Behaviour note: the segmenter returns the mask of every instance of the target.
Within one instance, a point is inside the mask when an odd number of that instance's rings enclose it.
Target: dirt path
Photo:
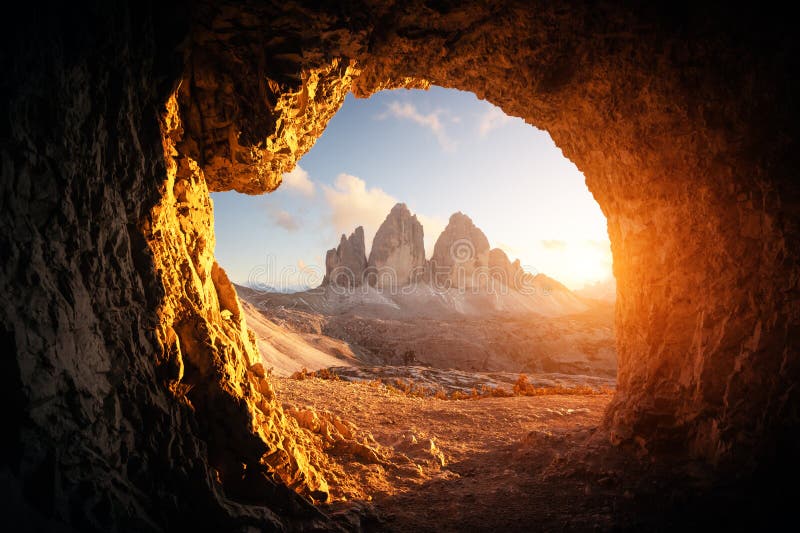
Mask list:
[[[373,385],[314,379],[275,379],[279,397],[287,407],[327,411],[356,425],[360,441],[373,444],[387,461],[371,461],[340,454],[338,458],[344,474],[331,482],[335,500],[325,508],[340,517],[345,527],[381,531],[515,531],[604,528],[610,524],[613,509],[605,503],[601,490],[595,498],[586,476],[567,476],[562,468],[555,477],[547,475],[561,457],[587,444],[612,396],[608,394],[491,398],[460,401],[410,397]],[[607,482],[594,476],[599,488]]]

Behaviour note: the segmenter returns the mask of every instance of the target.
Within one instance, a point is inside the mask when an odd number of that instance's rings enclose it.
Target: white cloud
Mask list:
[[[313,196],[315,190],[315,186],[314,182],[310,180],[308,172],[301,168],[300,165],[296,165],[294,169],[290,172],[283,174],[283,181],[282,186],[290,190],[294,191],[306,196]]]
[[[401,103],[396,101],[389,104],[387,112],[379,117],[392,116],[396,118],[409,120],[428,129],[433,133],[442,149],[453,152],[456,148],[456,142],[449,137],[446,132],[443,124],[439,117],[442,111],[437,111],[426,114],[421,113],[413,104],[407,103]],[[451,120],[456,121],[457,117]]]
[[[499,128],[512,120],[512,118],[507,115],[498,107],[490,104],[490,108],[486,112],[481,115],[478,128],[480,134],[483,138],[492,130]]]
[[[331,211],[331,225],[338,234],[349,234],[358,226],[364,226],[366,251],[368,256],[377,229],[384,220],[392,208],[399,200],[377,187],[368,188],[366,182],[358,177],[347,174],[338,174],[333,187],[323,185],[324,195]],[[429,256],[432,251],[433,244],[447,223],[439,218],[416,214],[424,228],[426,252]]]
[[[565,250],[567,246],[567,242],[563,240],[542,240],[541,243],[544,248],[548,250],[561,251]]]
[[[611,253],[610,245],[610,241],[606,240],[587,240],[586,243],[589,246],[597,249],[601,251]]]
[[[326,200],[331,210],[331,224],[338,234],[344,233],[349,235],[357,226],[364,226],[367,251],[369,251],[375,233],[397,200],[378,187],[368,188],[363,180],[355,176],[343,173],[338,175],[333,187],[323,185]]]
[[[295,231],[300,228],[300,225],[293,215],[286,211],[281,209],[272,208],[268,210],[269,215],[274,223],[288,231]]]

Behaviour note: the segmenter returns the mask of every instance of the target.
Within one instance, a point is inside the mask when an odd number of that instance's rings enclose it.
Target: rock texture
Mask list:
[[[525,273],[521,266],[520,260],[516,259],[512,264],[505,252],[497,248],[489,250],[488,263],[491,276],[497,282],[511,288],[517,288],[525,281],[524,277]]]
[[[452,215],[448,224],[437,240],[431,260],[425,261],[422,225],[403,203],[398,203],[392,209],[376,234],[368,262],[364,256],[364,231],[360,226],[348,237],[342,234],[339,246],[326,253],[326,274],[321,285],[314,289],[278,298],[280,305],[310,307],[316,312],[334,314],[360,312],[414,318],[454,315],[489,316],[494,314],[558,316],[585,311],[588,306],[561,283],[544,275],[525,272],[517,259],[513,264],[501,249],[489,249],[488,239],[469,217],[459,212]],[[360,287],[360,291],[346,290]]]
[[[367,265],[365,250],[365,243],[363,227],[358,226],[348,238],[343,234],[337,248],[328,250],[326,254],[326,274],[323,280],[323,285],[331,285],[341,287],[354,287],[359,286],[363,283],[364,275]]]
[[[303,3],[199,2],[193,4],[57,6],[18,4],[2,33],[1,205],[0,340],[5,355],[0,380],[6,413],[0,468],[8,519],[21,518],[33,528],[69,527],[90,530],[297,528],[320,517],[284,486],[313,492],[313,474],[303,468],[304,450],[256,366],[248,366],[252,345],[220,270],[214,268],[208,190],[270,191],[323,131],[348,89],[363,97],[386,87],[441,85],[473,92],[547,132],[579,169],[607,217],[617,283],[618,391],[604,421],[615,442],[635,444],[641,452],[696,457],[735,475],[797,464],[800,363],[800,191],[795,177],[800,164],[798,45],[791,18],[774,9],[742,10],[703,4],[596,5],[580,2],[350,2],[311,7]],[[178,115],[183,133],[169,125]]]
[[[465,214],[459,212],[451,215],[447,225],[435,243],[433,252],[429,265],[429,279],[434,286],[443,287],[467,288],[482,284],[486,284],[488,275],[489,255],[490,246],[487,238],[483,232],[475,226],[471,219]]]
[[[424,246],[424,233],[422,225],[403,203],[398,203],[392,209],[377,231],[373,241],[369,256],[367,277],[371,285],[382,289],[403,287],[422,278],[425,272],[426,264],[426,258]]]
[[[166,174],[160,201],[143,220],[144,234],[164,288],[164,296],[158,309],[157,337],[163,348],[163,358],[156,367],[168,388],[181,400],[191,406],[202,427],[216,473],[228,493],[242,495],[274,486],[274,474],[298,492],[324,500],[327,485],[321,473],[311,462],[296,426],[286,422],[263,370],[253,334],[248,329],[234,288],[223,269],[214,260],[213,210],[202,171],[192,159],[181,155],[175,150],[183,131],[176,98],[168,99],[162,125]],[[184,291],[187,285],[193,289],[189,294]]]

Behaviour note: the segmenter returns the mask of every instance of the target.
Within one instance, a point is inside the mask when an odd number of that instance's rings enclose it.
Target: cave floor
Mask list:
[[[620,464],[602,453],[603,459],[586,459],[594,449],[608,449],[608,438],[596,429],[611,398],[611,393],[571,394],[455,400],[413,397],[373,384],[340,381],[276,378],[277,393],[288,411],[305,410],[340,418],[352,424],[353,439],[375,450],[376,454],[353,453],[352,447],[328,446],[326,474],[332,499],[321,507],[349,530],[386,531],[503,531],[608,529],[619,523],[624,502],[634,499],[635,486],[627,487]]]

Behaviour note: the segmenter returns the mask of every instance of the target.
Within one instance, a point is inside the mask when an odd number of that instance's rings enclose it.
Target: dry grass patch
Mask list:
[[[410,397],[427,398],[434,398],[442,400],[471,400],[489,398],[524,396],[569,395],[584,395],[607,394],[614,391],[608,387],[601,387],[597,388],[587,385],[564,386],[560,385],[538,387],[531,383],[527,375],[522,372],[510,390],[500,386],[494,387],[484,384],[478,388],[474,387],[470,390],[447,390],[444,386],[418,383],[410,378],[377,378],[367,381],[354,381],[375,388],[383,388],[390,392]],[[290,376],[292,380],[316,379],[341,381],[341,377],[329,369],[323,369],[315,371],[309,371],[304,368]]]

